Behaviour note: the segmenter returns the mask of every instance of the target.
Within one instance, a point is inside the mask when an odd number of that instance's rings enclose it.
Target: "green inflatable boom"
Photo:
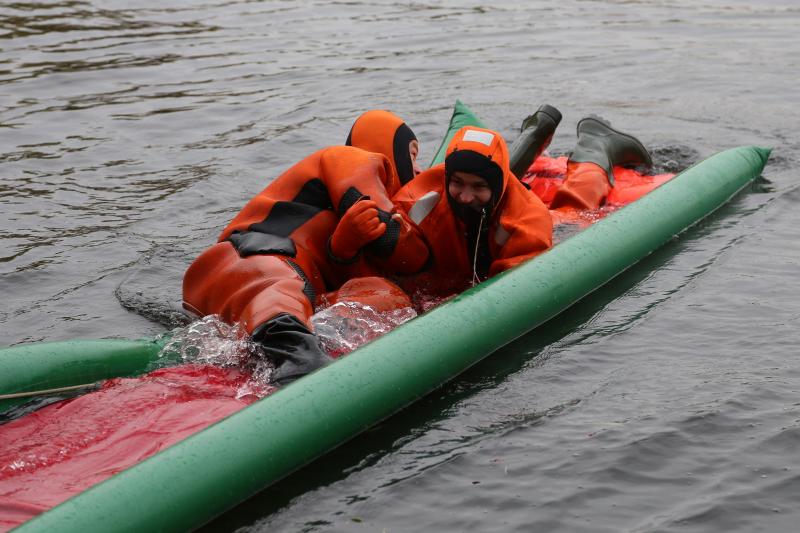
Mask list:
[[[27,344],[0,350],[0,413],[15,405],[26,402],[33,396],[59,392],[92,384],[98,381],[119,376],[142,374],[158,356],[163,346],[163,341],[150,339],[136,340],[118,340],[112,339],[90,340],[79,339],[57,342]]]

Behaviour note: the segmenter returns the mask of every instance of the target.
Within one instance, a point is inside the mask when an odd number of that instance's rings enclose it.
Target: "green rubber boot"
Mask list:
[[[523,121],[520,134],[509,149],[509,160],[511,170],[518,178],[522,178],[535,159],[540,156],[550,143],[554,133],[562,117],[561,113],[553,106],[543,104],[534,114],[529,116]]]
[[[577,127],[578,140],[575,148],[569,157],[569,161],[576,162],[589,162],[597,164],[604,169],[611,185],[614,185],[613,166],[640,167],[652,168],[652,160],[650,154],[640,141],[632,136],[612,128],[609,122],[599,117],[589,116],[579,121]]]

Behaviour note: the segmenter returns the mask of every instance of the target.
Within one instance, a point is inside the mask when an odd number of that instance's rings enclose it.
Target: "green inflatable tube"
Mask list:
[[[471,290],[314,373],[48,511],[19,527],[19,532],[82,532],[99,527],[108,532],[185,531],[196,528],[423,396],[499,348],[565,310],[728,201],[762,171],[771,150],[757,147],[740,147],[717,154],[687,170],[639,200],[605,218],[542,255]]]
[[[33,396],[61,392],[66,389],[93,384],[98,381],[113,377],[139,374],[145,372],[150,364],[158,356],[164,341],[151,339],[137,340],[77,340],[21,345],[0,350],[0,412],[28,400]]]

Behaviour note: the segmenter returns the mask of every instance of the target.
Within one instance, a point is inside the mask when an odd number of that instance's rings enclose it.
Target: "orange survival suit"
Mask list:
[[[428,258],[427,246],[412,231],[412,225],[401,214],[397,215],[389,197],[414,176],[408,148],[415,135],[399,117],[384,111],[369,111],[357,119],[348,138],[349,146],[333,146],[319,150],[293,166],[274,180],[260,193],[251,199],[223,231],[216,244],[202,253],[189,267],[183,279],[183,306],[198,316],[217,314],[228,323],[241,322],[254,341],[261,344],[267,357],[277,366],[272,380],[279,384],[289,382],[329,362],[308,322],[318,295],[337,288],[350,278],[375,275],[377,265],[395,272],[410,273],[418,271]],[[364,247],[364,254],[342,260],[331,253],[329,242],[342,215],[366,196],[377,204],[379,220],[387,227],[384,233]]]
[[[431,258],[425,272],[408,280],[406,287],[409,292],[416,291],[434,295],[445,296],[464,290],[474,283],[485,280],[549,249],[552,245],[552,221],[547,209],[540,199],[528,190],[510,171],[508,151],[505,142],[499,134],[490,130],[469,126],[461,129],[454,136],[447,149],[445,163],[435,166],[420,174],[397,193],[393,200],[398,209],[407,214],[431,249]],[[480,176],[488,181],[492,194],[489,203],[480,211],[456,203],[448,193],[450,177],[456,170]]]

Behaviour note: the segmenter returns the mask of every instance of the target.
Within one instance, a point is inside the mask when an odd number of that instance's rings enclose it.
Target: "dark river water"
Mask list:
[[[709,532],[796,531],[800,522],[800,265],[798,163],[800,156],[800,5],[793,1],[510,1],[331,2],[257,1],[2,1],[0,13],[0,345],[67,339],[152,336],[182,324],[176,309],[183,270],[252,195],[289,166],[323,145],[343,143],[352,121],[366,108],[389,108],[407,120],[421,140],[423,160],[431,159],[458,97],[488,124],[513,140],[521,120],[544,102],[557,106],[565,116],[549,151],[560,155],[573,147],[575,123],[588,113],[600,114],[647,144],[661,169],[680,168],[728,147],[755,144],[775,149],[763,176],[724,208],[558,318],[508,346],[420,402],[206,526],[209,531],[644,531]]]

